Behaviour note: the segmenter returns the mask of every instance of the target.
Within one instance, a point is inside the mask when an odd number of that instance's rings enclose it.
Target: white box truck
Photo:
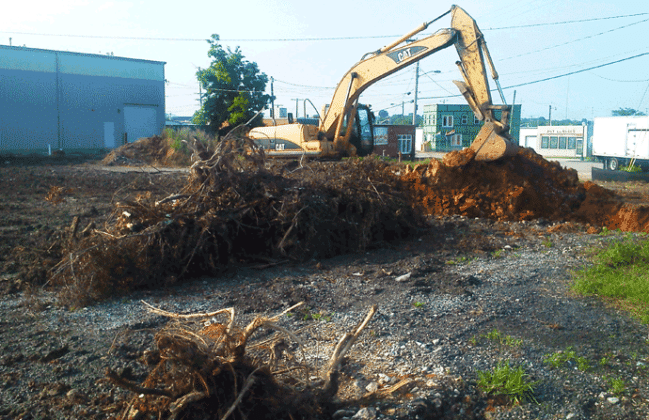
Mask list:
[[[592,142],[592,155],[602,161],[605,169],[617,170],[622,166],[626,166],[632,162],[636,165],[645,168],[649,167],[649,116],[626,116],[622,117],[600,117],[594,119],[594,124]]]

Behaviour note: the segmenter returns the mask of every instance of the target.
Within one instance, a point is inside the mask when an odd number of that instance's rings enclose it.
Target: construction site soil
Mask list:
[[[638,419],[647,417],[649,397],[647,327],[606,303],[570,292],[571,271],[588,264],[588,249],[620,239],[624,232],[649,232],[649,187],[643,183],[581,183],[575,173],[524,148],[517,155],[497,162],[474,162],[466,151],[447,155],[443,161],[408,168],[372,159],[331,162],[268,163],[262,159],[243,161],[227,150],[184,171],[150,167],[111,167],[99,162],[71,162],[64,159],[6,160],[1,164],[0,241],[1,288],[0,419],[73,418],[223,418],[260,418],[262,412],[277,418],[509,418]],[[177,313],[211,312],[231,306],[238,313],[241,330],[258,315],[269,318],[302,301],[305,305],[280,318],[250,327],[250,335],[264,324],[291,331],[302,344],[303,359],[313,364],[309,375],[263,373],[264,396],[245,380],[259,370],[256,349],[270,347],[274,334],[258,332],[261,346],[243,333],[226,353],[201,353],[202,366],[209,359],[210,373],[198,369],[180,345],[190,336],[219,341],[226,335],[201,327],[183,335],[162,333],[170,318],[147,310],[140,300]],[[498,395],[485,394],[477,388],[478,371],[488,370],[505,360],[522,367],[535,385],[534,397],[515,405]],[[379,309],[340,364],[334,397],[323,368],[342,334],[352,331],[373,304]],[[574,363],[556,369],[544,362],[546,355],[571,349],[590,360],[591,370],[578,370]],[[227,380],[234,397],[218,404],[204,396],[223,386],[217,375],[228,369],[246,373]],[[150,355],[169,352],[185,367],[161,376],[161,362]],[[519,343],[512,345],[486,336],[495,330]],[[295,359],[294,340],[288,339],[283,351]],[[611,382],[618,378],[627,386],[613,393]],[[168,381],[188,383],[178,392]]]

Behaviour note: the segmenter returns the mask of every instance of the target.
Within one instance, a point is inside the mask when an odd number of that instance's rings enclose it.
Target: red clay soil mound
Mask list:
[[[605,226],[610,229],[620,229],[624,231],[649,231],[649,208],[645,206],[635,206],[625,203],[611,191],[590,182],[580,183],[575,170],[562,168],[558,162],[550,162],[530,149],[522,147],[515,156],[492,162],[483,162],[472,160],[472,151],[468,149],[460,152],[452,152],[446,155],[443,162],[433,161],[427,165],[419,165],[402,176],[405,185],[411,192],[415,205],[422,206],[428,214],[443,215],[463,215],[469,217],[483,217],[498,220],[529,220],[542,218],[553,221],[574,221],[597,227]]]

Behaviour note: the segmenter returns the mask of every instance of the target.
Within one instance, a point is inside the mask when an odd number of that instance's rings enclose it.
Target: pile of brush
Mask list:
[[[155,335],[157,350],[148,354],[146,358],[151,369],[143,384],[132,383],[108,369],[107,377],[114,385],[136,393],[128,402],[121,418],[130,420],[141,419],[188,420],[199,419],[318,419],[331,418],[332,399],[338,390],[338,371],[340,363],[377,310],[373,306],[365,318],[355,328],[340,339],[328,363],[320,371],[308,365],[295,345],[304,346],[299,337],[277,324],[279,318],[299,304],[274,317],[258,317],[241,329],[236,326],[234,309],[230,308],[210,313],[183,315],[166,312],[146,304],[151,312],[171,318],[170,323]],[[272,334],[264,339],[255,341],[251,337],[261,329],[268,329]],[[230,315],[226,323],[217,323],[217,316]]]
[[[140,195],[134,201],[118,203],[105,226],[76,241],[53,272],[50,283],[63,286],[63,300],[78,306],[117,293],[123,293],[137,288],[167,285],[183,279],[204,275],[215,275],[236,264],[275,264],[288,261],[300,262],[312,258],[325,258],[346,253],[363,251],[370,246],[406,237],[420,226],[421,218],[413,208],[392,167],[379,159],[349,160],[338,162],[269,162],[250,140],[233,130],[213,151],[197,149],[194,155],[200,158],[191,166],[186,187],[168,197],[157,200],[149,194]]]

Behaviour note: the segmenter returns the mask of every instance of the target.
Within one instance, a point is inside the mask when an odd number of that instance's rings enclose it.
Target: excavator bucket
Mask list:
[[[498,126],[492,122],[486,122],[477,135],[470,147],[475,153],[474,159],[480,161],[494,161],[506,157],[514,156],[518,152],[519,147],[507,137],[499,134]]]

